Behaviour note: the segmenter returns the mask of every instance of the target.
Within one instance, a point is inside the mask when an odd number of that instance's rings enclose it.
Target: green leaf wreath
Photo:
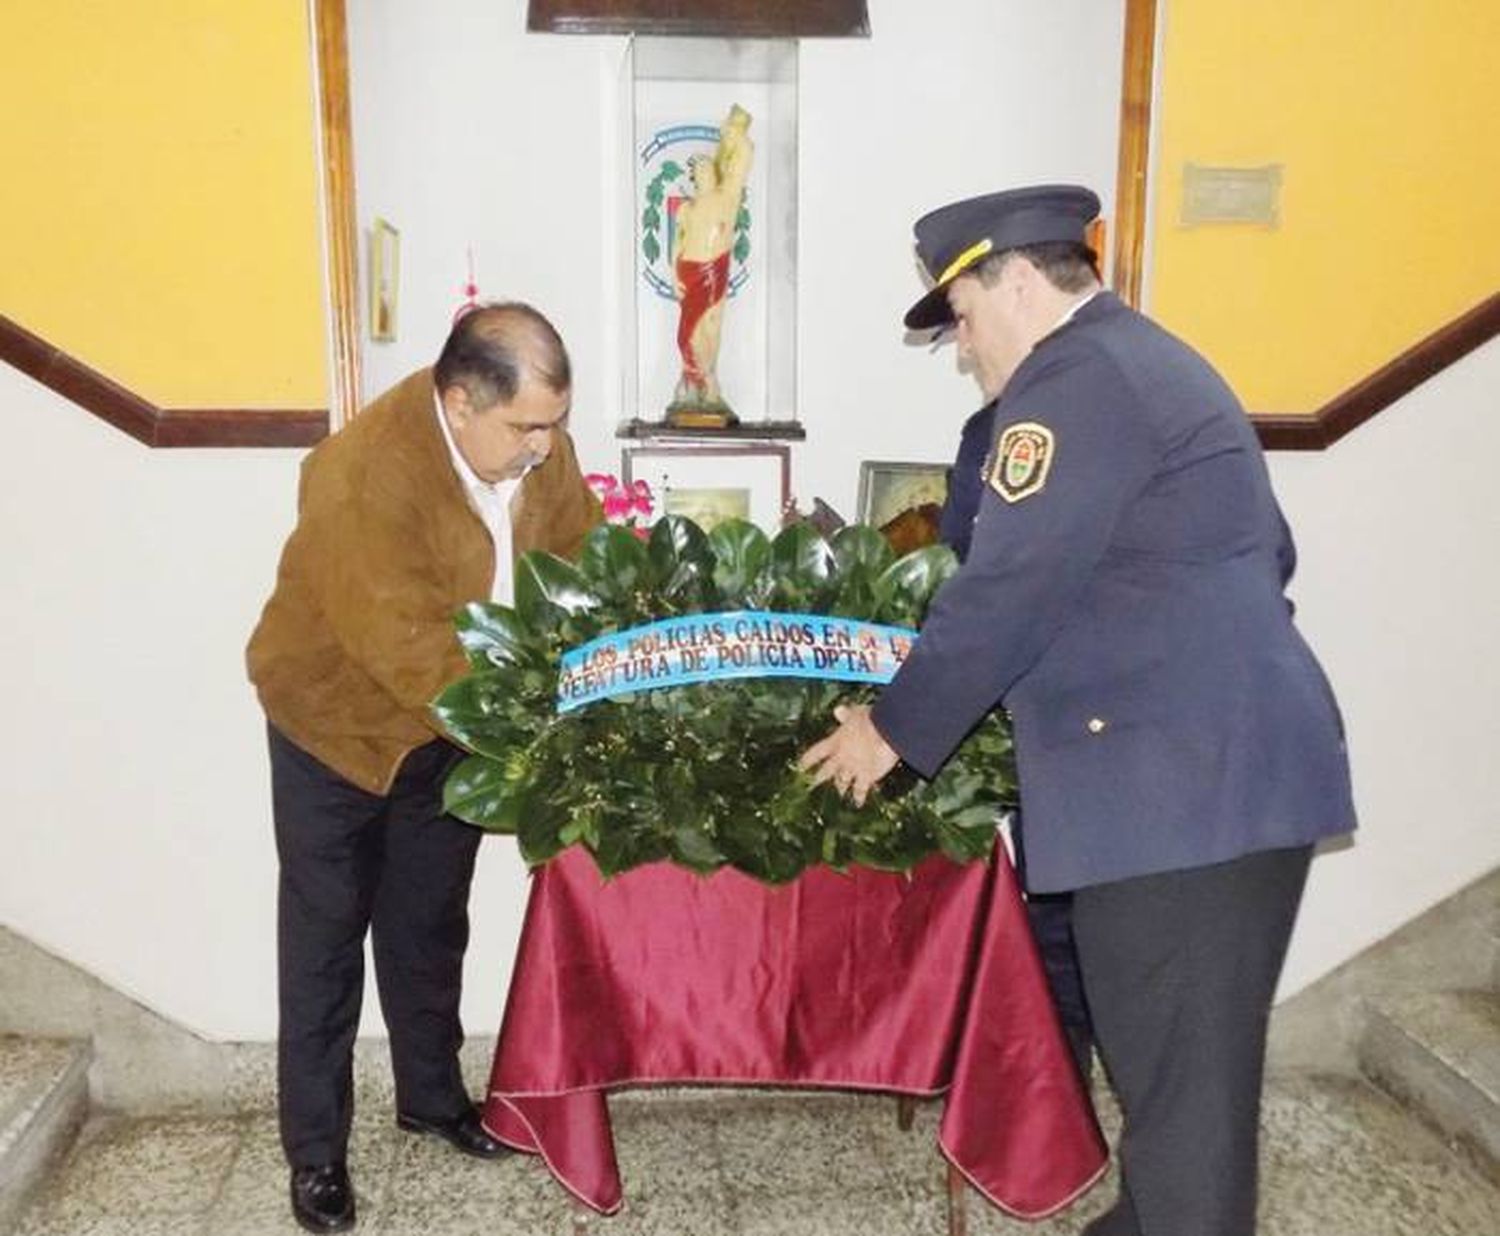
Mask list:
[[[527,863],[542,864],[573,843],[587,847],[606,877],[664,858],[704,874],[729,865],[767,883],[786,882],[814,863],[905,871],[936,851],[962,862],[989,856],[998,814],[1016,801],[1012,749],[1006,721],[998,710],[981,723],[931,782],[899,770],[859,809],[826,785],[817,787],[796,766],[797,755],[831,728],[836,703],[872,700],[874,688],[817,679],[737,679],[644,690],[559,714],[554,706],[559,660],[565,651],[608,632],[685,614],[741,609],[825,614],[916,627],[938,587],[957,569],[951,550],[929,546],[896,559],[885,538],[869,526],[847,526],[828,541],[807,523],[794,524],[772,539],[745,520],[723,522],[707,534],[686,518],[664,517],[644,543],[627,528],[606,524],[591,531],[576,565],[549,554],[527,553],[518,564],[514,607],[472,603],[454,619],[472,671],[444,691],[432,707],[443,728],[470,753],[446,780],[445,805],[452,814],[490,831],[515,834]]]

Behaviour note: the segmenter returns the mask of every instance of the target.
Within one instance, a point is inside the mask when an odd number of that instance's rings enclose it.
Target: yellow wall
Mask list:
[[[1500,112],[1495,59],[1500,47],[1500,2],[1485,0],[1163,0],[1149,307],[1155,316],[1208,353],[1254,412],[1310,412],[1500,288]],[[1249,225],[1179,226],[1182,168],[1188,162],[1218,166],[1284,165],[1280,228],[1272,231]]]
[[[124,4],[63,0],[4,0],[0,50],[0,313],[162,407],[313,407],[327,405],[314,79],[307,0],[138,0]]]

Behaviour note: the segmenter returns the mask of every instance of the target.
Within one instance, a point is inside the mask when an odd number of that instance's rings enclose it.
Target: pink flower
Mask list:
[[[654,502],[650,486],[645,480],[636,480],[625,486],[614,474],[594,472],[584,475],[585,482],[600,501],[607,522],[628,527],[643,539],[649,534],[648,529],[636,526],[636,516],[649,518],[654,510]]]
[[[634,504],[628,496],[617,491],[612,491],[604,494],[601,498],[605,519],[612,523],[623,523],[634,512]]]
[[[630,487],[630,502],[635,513],[648,517],[654,512],[654,498],[649,484],[643,480],[635,480]]]

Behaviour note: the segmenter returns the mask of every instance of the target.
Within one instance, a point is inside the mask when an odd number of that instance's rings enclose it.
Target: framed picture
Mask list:
[[[369,332],[372,340],[386,342],[395,340],[397,333],[397,317],[399,282],[399,231],[378,216],[373,221],[370,232],[369,251]]]
[[[889,523],[907,510],[933,504],[940,506],[946,500],[948,465],[940,463],[865,461],[861,463],[857,509],[857,521],[879,528]]]
[[[655,504],[653,520],[665,514],[685,515],[707,531],[728,518],[747,518],[772,536],[780,528],[783,511],[790,499],[790,452],[787,446],[771,445],[704,446],[662,443],[625,447],[622,454],[621,476],[627,485],[642,479],[650,486]]]

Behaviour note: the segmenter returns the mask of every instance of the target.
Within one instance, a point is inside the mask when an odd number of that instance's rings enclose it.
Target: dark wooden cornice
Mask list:
[[[634,34],[755,38],[782,38],[835,36],[869,36],[867,0],[529,0],[527,26],[531,31],[574,34]]]
[[[147,445],[157,447],[236,446],[297,447],[312,445],[328,434],[328,412],[324,409],[268,410],[234,409],[163,409],[50,344],[7,317],[0,315],[0,358]]]
[[[1251,415],[1262,444],[1267,449],[1290,450],[1319,450],[1327,448],[1428,379],[1500,333],[1500,293],[1495,293],[1449,324],[1436,331],[1363,380],[1338,395],[1316,411],[1300,415]]]

